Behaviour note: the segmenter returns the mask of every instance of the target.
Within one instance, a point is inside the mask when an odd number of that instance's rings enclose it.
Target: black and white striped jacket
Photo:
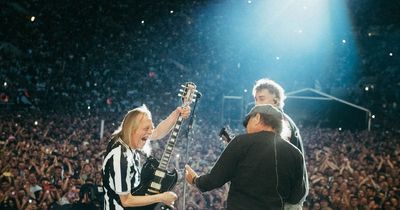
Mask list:
[[[119,137],[115,137],[109,142],[106,153],[103,163],[102,168],[103,182],[105,194],[104,195],[104,210],[121,210],[125,208],[122,205],[120,200],[119,195],[125,195],[132,192],[132,190],[140,184],[140,173],[141,169],[140,162],[140,157],[137,151],[131,148],[122,141]]]

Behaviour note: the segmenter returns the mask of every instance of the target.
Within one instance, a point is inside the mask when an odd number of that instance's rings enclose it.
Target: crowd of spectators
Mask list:
[[[176,149],[172,164],[181,173],[186,162],[190,163],[197,172],[205,172],[209,170],[225,146],[218,138],[220,109],[222,95],[240,95],[243,91],[242,83],[243,73],[236,71],[239,67],[237,55],[232,47],[216,48],[215,40],[209,37],[212,32],[223,37],[223,32],[218,30],[224,23],[219,15],[209,16],[204,12],[211,3],[204,0],[175,2],[171,1],[91,1],[73,2],[66,0],[56,5],[37,1],[1,2],[0,16],[2,20],[0,34],[0,170],[1,176],[0,209],[37,209],[78,208],[81,204],[89,208],[96,208],[102,204],[101,172],[102,157],[108,138],[127,110],[143,103],[149,106],[157,123],[180,102],[175,95],[180,84],[187,81],[194,81],[205,95],[200,102],[194,128],[188,135],[184,131]],[[351,15],[354,19],[353,31],[359,44],[359,65],[356,82],[346,82],[349,58],[345,52],[336,58],[338,64],[310,83],[304,83],[295,79],[282,85],[288,90],[294,90],[315,85],[319,80],[321,90],[329,93],[342,92],[340,96],[356,104],[369,108],[377,115],[372,132],[314,128],[301,129],[305,145],[306,157],[311,185],[310,194],[305,205],[307,209],[399,209],[399,175],[400,153],[398,108],[400,79],[398,56],[399,52],[400,29],[396,11],[400,7],[397,1],[374,2],[348,1]],[[186,204],[187,209],[222,209],[225,205],[227,186],[215,191],[202,194],[188,185]],[[176,203],[177,209],[182,209],[183,181],[181,176],[176,189],[179,199]],[[163,142],[153,143],[153,156],[160,157],[163,150]],[[190,139],[188,159],[185,154],[186,135]],[[102,119],[105,126],[102,138],[100,132]],[[207,17],[212,24],[203,24]]]
[[[102,160],[108,138],[118,123],[112,123],[121,120],[122,116],[110,116],[105,122],[104,136],[100,139],[101,118],[93,116],[49,115],[43,118],[27,113],[23,113],[15,117],[4,114],[1,119],[1,154],[0,171],[1,175],[0,204],[1,209],[66,209],[78,204],[87,205],[97,208],[102,205],[102,183],[101,172]],[[400,133],[389,131],[340,131],[336,129],[302,128],[310,183],[310,193],[305,204],[305,209],[400,209],[400,185],[398,177],[400,170]],[[226,145],[218,137],[218,128],[199,117],[188,136],[185,122],[169,166],[178,170],[180,176],[175,190],[180,198],[176,203],[177,209],[182,209],[184,184],[182,176],[184,166],[187,162],[198,172],[205,173],[211,168]],[[196,189],[187,184],[186,209],[224,209],[227,193],[227,185],[217,190],[202,194]],[[154,141],[152,155],[159,158],[163,151],[165,141]],[[189,145],[189,155],[185,156],[187,141]]]
[[[307,199],[308,206],[312,209],[395,209],[399,208],[399,180],[396,175],[399,173],[399,133],[386,131],[376,132],[369,132],[365,131],[357,132],[341,132],[337,130],[327,129],[313,129],[303,129],[303,136],[305,142],[307,165],[310,181],[310,193]]]

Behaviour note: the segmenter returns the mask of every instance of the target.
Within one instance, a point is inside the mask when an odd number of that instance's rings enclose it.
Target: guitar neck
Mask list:
[[[177,138],[179,134],[181,126],[183,119],[181,115],[179,115],[179,117],[175,124],[165,148],[164,152],[160,161],[158,168],[160,170],[166,171],[174,148],[176,143]]]

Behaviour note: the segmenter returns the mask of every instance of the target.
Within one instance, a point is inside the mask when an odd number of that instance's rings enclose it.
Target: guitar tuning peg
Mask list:
[[[180,86],[183,88],[185,88],[185,86],[183,85]]]
[[[179,88],[179,92],[184,92],[184,90],[180,89]]]
[[[182,94],[178,94],[179,97],[182,97]]]

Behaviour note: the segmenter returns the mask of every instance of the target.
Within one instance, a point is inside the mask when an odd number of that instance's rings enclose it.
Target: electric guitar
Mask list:
[[[176,169],[172,171],[167,171],[168,166],[178,135],[180,131],[181,125],[183,121],[183,118],[180,114],[170,135],[160,162],[153,157],[149,157],[143,166],[141,172],[141,181],[139,186],[133,190],[133,195],[152,195],[162,193],[171,190],[176,184],[178,176]],[[182,107],[187,107],[196,100],[196,94],[197,92],[195,83],[189,82],[182,86],[183,89],[179,95],[182,99]],[[136,207],[131,209],[140,210],[168,210],[172,208],[162,203],[158,203],[150,205],[141,207]]]

